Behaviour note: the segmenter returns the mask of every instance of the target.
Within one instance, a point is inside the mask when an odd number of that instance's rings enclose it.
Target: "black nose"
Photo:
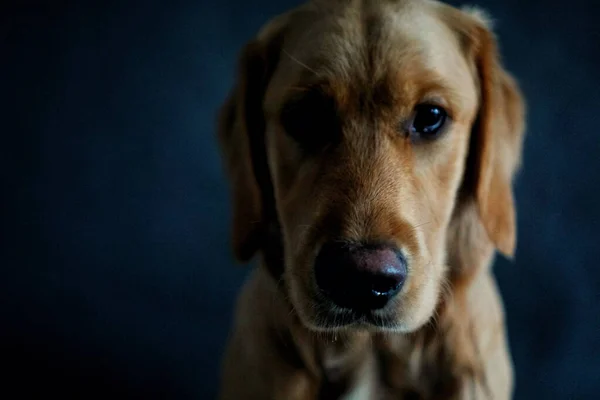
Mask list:
[[[399,292],[406,278],[407,272],[406,260],[398,249],[392,246],[376,244],[357,244],[342,242],[327,242],[321,249],[315,261],[315,277],[317,285],[335,304],[341,307],[361,311],[372,310],[384,307],[392,297]]]

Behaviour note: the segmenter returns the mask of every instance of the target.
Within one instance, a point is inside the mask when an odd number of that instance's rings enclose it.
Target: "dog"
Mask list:
[[[520,168],[525,124],[525,101],[516,81],[503,67],[489,18],[479,8],[457,8],[431,0],[312,0],[270,20],[242,50],[235,84],[219,113],[218,139],[231,190],[233,248],[236,259],[243,264],[259,256],[259,266],[252,271],[238,299],[234,324],[225,352],[219,394],[221,400],[313,399],[510,399],[513,393],[514,374],[507,342],[503,305],[490,267],[496,251],[512,259],[516,246],[516,215],[512,181]]]

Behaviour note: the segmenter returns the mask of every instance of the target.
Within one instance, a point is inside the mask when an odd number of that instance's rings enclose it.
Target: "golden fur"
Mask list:
[[[244,263],[259,253],[262,265],[253,272],[239,298],[234,327],[224,360],[220,399],[424,399],[511,398],[513,375],[506,339],[502,305],[490,268],[495,248],[510,258],[514,253],[516,240],[515,212],[511,181],[519,166],[524,128],[524,105],[517,84],[502,67],[486,15],[476,10],[461,10],[429,0],[314,0],[271,20],[243,50],[236,84],[220,113],[219,138],[232,189],[233,209],[233,244],[236,257]],[[332,316],[332,310],[314,287],[312,269],[315,256],[322,242],[337,238],[392,241],[405,252],[409,263],[408,277],[385,326],[343,325]],[[300,96],[316,88],[333,103],[339,119],[337,140],[320,152],[307,154],[285,130],[281,117],[285,105],[295,96]],[[434,142],[416,143],[398,132],[403,121],[409,120],[416,104],[434,100],[447,110],[452,120],[443,136]]]

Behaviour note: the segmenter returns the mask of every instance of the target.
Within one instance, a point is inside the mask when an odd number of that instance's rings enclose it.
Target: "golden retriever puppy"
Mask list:
[[[512,181],[520,162],[524,125],[524,103],[516,83],[502,67],[486,15],[476,10],[461,10],[430,0],[313,0],[271,20],[242,51],[237,82],[220,113],[219,140],[230,182],[233,205],[233,245],[237,259],[245,263],[257,255],[261,258],[239,297],[233,332],[224,359],[220,396],[221,400],[268,399],[509,399],[513,391],[513,376],[506,338],[502,306],[490,267],[495,249],[512,257],[516,240]]]

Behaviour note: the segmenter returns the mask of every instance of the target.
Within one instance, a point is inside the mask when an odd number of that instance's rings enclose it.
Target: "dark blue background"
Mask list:
[[[228,330],[235,296],[247,270],[234,266],[229,246],[229,199],[214,139],[215,112],[232,84],[237,51],[267,19],[293,5],[295,1],[232,1],[54,2],[19,1],[0,7],[1,172],[2,178],[0,309],[0,364],[0,393],[18,385],[22,393],[100,394],[134,398],[213,399],[217,385],[219,361]],[[517,373],[516,399],[597,399],[600,388],[600,130],[600,31],[597,25],[600,9],[597,1],[478,0],[495,18],[506,65],[517,76],[528,99],[529,113],[524,169],[516,185],[519,210],[519,247],[514,264],[499,258],[495,269],[506,304],[511,345]]]

